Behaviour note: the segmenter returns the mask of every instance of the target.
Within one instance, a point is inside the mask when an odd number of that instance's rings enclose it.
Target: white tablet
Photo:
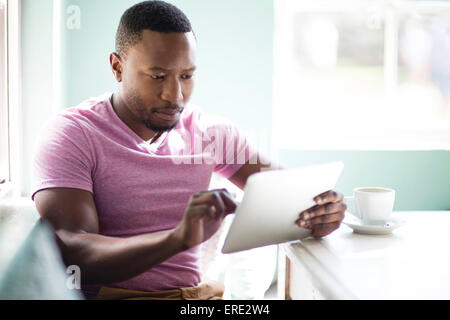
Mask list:
[[[228,232],[222,252],[229,253],[246,250],[267,245],[302,239],[311,235],[311,231],[300,227],[295,223],[301,212],[316,205],[313,198],[329,190],[334,189],[345,165],[341,162],[334,162],[325,164],[257,173],[250,176],[244,189],[244,194],[242,202],[237,208],[234,219]]]

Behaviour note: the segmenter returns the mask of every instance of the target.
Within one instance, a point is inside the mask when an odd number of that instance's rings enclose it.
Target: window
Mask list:
[[[22,129],[21,112],[21,6],[21,0],[0,0],[0,99],[0,180],[6,180],[12,182],[12,194],[15,196],[21,194],[22,176],[22,144],[21,133]]]
[[[273,143],[278,148],[315,150],[322,149],[408,149],[450,149],[450,51],[450,1],[379,1],[359,0],[355,1],[333,0],[328,1],[284,0],[275,0],[275,69],[274,74]]]
[[[3,180],[9,179],[9,161],[8,138],[8,121],[7,98],[7,80],[6,61],[7,57],[6,32],[6,11],[5,0],[0,0],[0,78],[0,148],[0,182]]]

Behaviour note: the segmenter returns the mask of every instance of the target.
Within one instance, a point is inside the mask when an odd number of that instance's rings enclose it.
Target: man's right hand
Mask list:
[[[236,210],[237,205],[230,194],[225,188],[219,190],[215,190],[200,192],[191,196],[183,218],[181,222],[173,232],[173,237],[179,241],[184,249],[188,249],[200,244],[208,239],[217,232],[226,216]]]

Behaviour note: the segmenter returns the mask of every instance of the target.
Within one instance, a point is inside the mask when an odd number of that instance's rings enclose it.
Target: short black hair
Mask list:
[[[192,27],[190,22],[186,15],[179,9],[173,5],[166,2],[153,0],[154,1],[146,1],[136,4],[125,11],[121,18],[119,26],[116,35],[116,52],[122,57],[126,56],[129,48],[139,43],[142,39],[142,30],[150,30],[165,33],[175,32],[182,33],[187,33],[192,31]]]

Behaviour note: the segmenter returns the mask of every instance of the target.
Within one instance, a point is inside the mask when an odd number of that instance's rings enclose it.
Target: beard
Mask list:
[[[184,110],[185,109],[176,104],[169,104],[163,107],[154,108],[152,107],[148,108],[144,102],[136,92],[132,92],[134,93],[129,97],[128,102],[129,108],[135,112],[141,122],[149,129],[159,134],[173,130],[178,124],[180,120],[178,120],[173,124],[166,126],[157,124],[152,120],[152,116],[155,111],[163,109],[179,110],[181,115]]]
[[[178,124],[179,122],[179,120],[174,123],[173,125],[169,126],[156,126],[149,120],[143,120],[142,123],[149,129],[159,134],[173,130]]]

